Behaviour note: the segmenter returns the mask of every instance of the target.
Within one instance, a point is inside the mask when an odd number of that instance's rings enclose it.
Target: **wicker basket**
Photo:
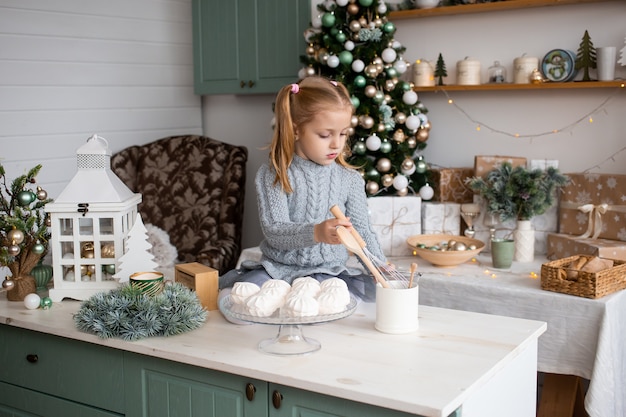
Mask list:
[[[577,271],[577,279],[571,279],[564,278],[571,269],[568,268],[569,264],[581,256],[587,258],[592,258],[592,256],[584,255],[576,255],[543,264],[541,268],[541,288],[545,290],[563,293],[593,299],[599,298],[626,288],[626,261],[614,260],[614,267],[594,273],[581,271]]]

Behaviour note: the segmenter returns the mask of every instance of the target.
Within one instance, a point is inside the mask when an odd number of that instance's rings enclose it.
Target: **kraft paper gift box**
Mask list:
[[[371,197],[367,199],[370,213],[370,219],[373,230],[376,234],[384,254],[388,257],[407,256],[411,256],[412,252],[407,243],[407,239],[412,236],[421,234],[421,198],[417,196],[405,196],[401,197]]]
[[[474,168],[442,168],[440,169],[431,169],[429,182],[434,191],[434,195],[432,201],[460,203],[471,203],[473,198],[474,192],[466,183],[466,179],[474,176]]]
[[[509,162],[513,167],[522,166],[526,166],[527,162],[527,159],[523,157],[505,156],[494,155],[490,156],[482,155],[476,155],[475,158],[474,169],[475,173],[474,175],[478,177],[484,177],[492,170],[498,167],[505,162]]]
[[[578,236],[626,241],[626,175],[610,174],[572,173],[567,175],[571,180],[569,184],[562,189],[559,206],[559,232]]]
[[[549,233],[547,237],[547,257],[552,260],[565,258],[570,256],[579,255],[588,255],[611,259],[621,260],[626,261],[626,242],[614,241],[616,240],[603,239],[581,238],[573,235],[565,234]]]
[[[422,213],[422,234],[442,234],[459,235],[461,222],[460,211],[460,204],[456,203],[452,203],[424,202],[421,209]]]

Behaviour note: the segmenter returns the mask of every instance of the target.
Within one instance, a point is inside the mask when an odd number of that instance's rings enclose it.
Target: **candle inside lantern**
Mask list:
[[[531,83],[530,78],[534,70],[538,70],[539,66],[539,59],[536,57],[528,57],[524,55],[514,59],[514,84],[527,84]]]

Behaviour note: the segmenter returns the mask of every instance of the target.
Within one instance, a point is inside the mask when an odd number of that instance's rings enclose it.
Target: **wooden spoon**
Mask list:
[[[343,226],[337,226],[336,228],[338,236],[341,241],[346,248],[358,256],[370,271],[375,278],[376,282],[380,283],[382,287],[389,288],[388,283],[373,263],[371,259],[366,255],[363,249],[353,235]]]

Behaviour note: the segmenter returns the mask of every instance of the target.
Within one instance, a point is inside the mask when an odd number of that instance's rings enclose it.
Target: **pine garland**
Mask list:
[[[129,285],[124,285],[114,290],[98,293],[83,302],[79,310],[74,316],[74,322],[79,330],[95,334],[102,338],[119,337],[127,341],[131,341],[154,336],[169,336],[183,333],[200,327],[206,320],[208,313],[202,306],[194,293],[180,283],[167,284],[163,291],[155,297],[149,297]]]

